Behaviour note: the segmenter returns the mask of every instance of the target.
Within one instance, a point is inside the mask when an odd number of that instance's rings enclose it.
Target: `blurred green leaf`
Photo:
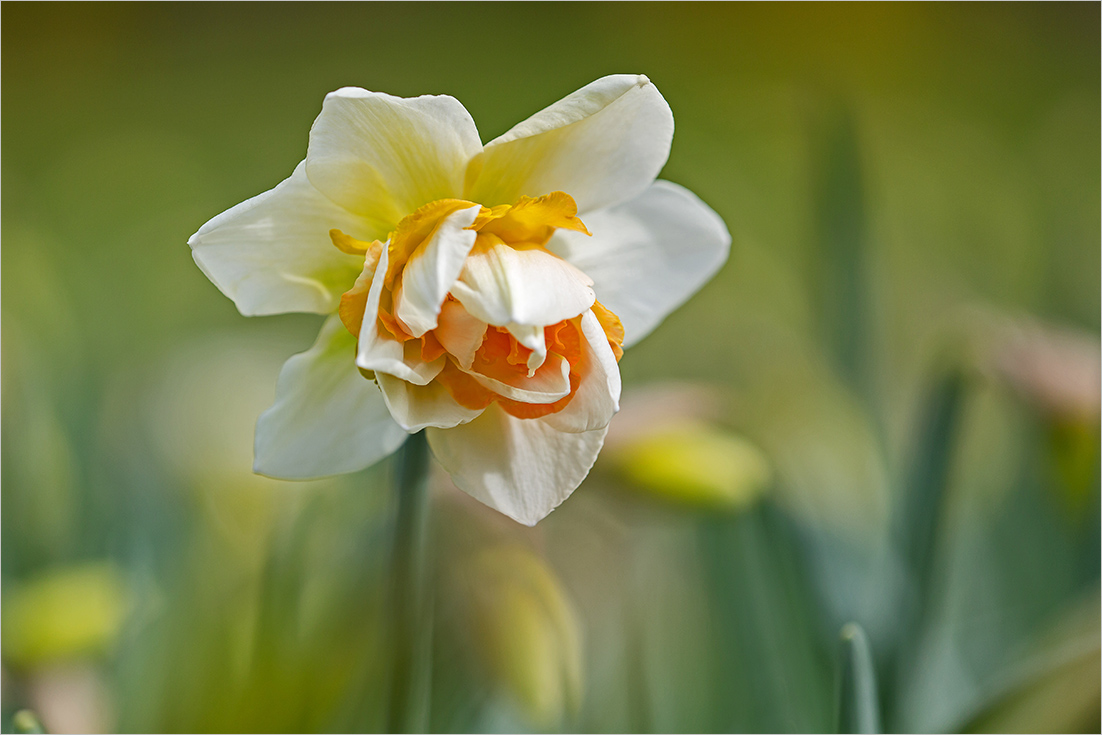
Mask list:
[[[826,122],[817,128],[819,155],[814,193],[814,211],[818,244],[818,260],[813,287],[819,290],[820,310],[829,344],[841,373],[856,392],[869,401],[871,392],[868,346],[870,321],[866,258],[869,245],[862,158],[856,123],[848,107],[840,106],[833,110]]]
[[[701,533],[703,557],[718,626],[715,632],[717,683],[722,694],[716,710],[714,728],[719,731],[745,730],[763,732],[798,731],[826,731],[832,727],[832,679],[829,650],[820,647],[819,627],[823,610],[812,592],[799,551],[799,540],[787,516],[770,502],[762,502],[724,523],[717,518],[704,524]]]
[[[893,515],[893,537],[904,567],[907,582],[895,602],[898,611],[885,659],[882,681],[887,694],[885,715],[890,727],[898,726],[903,715],[897,705],[912,677],[935,596],[931,588],[936,563],[945,531],[945,500],[961,422],[966,393],[966,380],[963,372],[954,365],[935,372],[936,377],[926,388],[907,469]]]
[[[966,393],[966,377],[958,368],[948,368],[927,388],[928,392],[922,406],[909,465],[895,519],[895,535],[905,562],[911,571],[921,599],[923,591],[927,590],[932,571],[940,524],[944,513],[944,504]]]
[[[1094,522],[1096,516],[1087,512],[1093,497],[1097,492],[1099,477],[1100,439],[1099,423],[1095,422],[1054,422],[1049,429],[1048,438],[1052,460],[1058,480],[1056,488],[1070,520],[1076,525]]]
[[[990,733],[1021,732],[1025,733],[1080,732],[1085,733],[1098,732],[1102,725],[1100,716],[1102,681],[1099,676],[1102,660],[1097,646],[1064,661],[1043,668],[1035,673],[1033,678],[1005,695],[963,728],[963,732]]]
[[[1102,650],[1100,646],[1098,596],[1096,589],[1091,599],[1065,616],[1047,638],[1041,650],[1012,671],[1009,680],[984,708],[962,727],[962,732],[1003,732],[1041,733],[1056,732],[1098,732],[1102,725]]]
[[[868,640],[862,628],[855,623],[850,623],[842,628],[840,636],[841,646],[838,705],[838,733],[881,733],[881,722],[875,669]]]

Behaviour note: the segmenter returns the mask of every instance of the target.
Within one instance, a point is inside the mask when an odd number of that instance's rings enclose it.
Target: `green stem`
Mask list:
[[[421,432],[410,437],[399,451],[396,481],[397,507],[392,556],[390,627],[392,639],[392,676],[390,684],[390,701],[387,717],[387,729],[391,732],[426,732],[428,727],[429,696],[431,680],[432,621],[427,566],[428,489],[429,451],[425,435]]]

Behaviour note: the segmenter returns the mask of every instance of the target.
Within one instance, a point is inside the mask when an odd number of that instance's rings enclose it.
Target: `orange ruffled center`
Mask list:
[[[505,397],[485,386],[472,373],[509,384],[522,384],[535,373],[531,366],[532,350],[520,343],[506,327],[486,324],[472,318],[451,293],[443,302],[437,327],[417,337],[395,314],[395,294],[401,290],[403,270],[422,244],[429,241],[445,218],[459,210],[471,208],[477,204],[455,198],[433,201],[401,220],[386,242],[362,242],[336,229],[329,231],[334,245],[341,251],[365,256],[365,269],[353,287],[342,296],[338,313],[347,330],[359,338],[372,280],[382,274],[384,280],[377,316],[379,329],[404,344],[419,339],[421,359],[429,363],[444,356],[448,358],[436,379],[461,406],[478,411],[495,402],[517,418],[537,418],[562,410],[572,399],[589,367],[581,325],[582,314],[542,327],[548,360],[556,356],[569,364],[570,394],[550,403],[527,403]],[[478,233],[471,253],[502,243],[516,249],[543,249],[557,228],[591,234],[577,216],[575,200],[561,191],[537,198],[521,197],[515,204],[481,208],[474,221],[467,229]],[[599,321],[617,360],[622,356],[623,328],[618,316],[596,301],[591,308]],[[375,272],[385,246],[389,262],[385,274]],[[453,354],[444,345],[449,345],[462,354]],[[531,283],[533,290],[544,284]]]

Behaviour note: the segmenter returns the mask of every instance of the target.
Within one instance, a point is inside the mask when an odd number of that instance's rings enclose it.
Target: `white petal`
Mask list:
[[[552,355],[531,375],[519,375],[511,370],[491,371],[467,371],[479,384],[500,395],[513,400],[533,404],[549,404],[567,396],[570,392],[570,364],[559,355]]]
[[[305,174],[304,163],[300,163],[291,176],[272,189],[235,206],[204,224],[188,241],[195,261],[203,272],[247,316],[297,312],[330,313],[335,310],[341,294],[351,286],[363,264],[363,258],[341,252],[333,244],[328,234],[330,229],[337,228],[361,238],[373,239],[377,233],[368,221],[334,204],[311,185]]]
[[[307,172],[314,185],[333,201],[356,213],[393,225],[421,206],[435,200],[461,196],[467,162],[482,149],[479,135],[470,115],[456,99],[446,96],[427,96],[404,98],[348,87],[329,93],[311,130],[307,159]]]
[[[499,326],[520,325],[543,327],[577,316],[591,307],[595,299],[591,278],[561,258],[540,248],[516,249],[498,241],[492,244],[479,243],[468,257],[459,279],[453,286],[451,292],[472,315],[485,322]]]
[[[456,360],[460,367],[467,369],[471,367],[477,351],[483,343],[488,324],[470,315],[458,301],[449,300],[444,303],[439,318],[439,324],[434,333],[438,341]]]
[[[384,373],[377,373],[376,376],[388,409],[396,422],[407,431],[412,433],[427,427],[449,428],[470,421],[479,415],[481,411],[469,409],[459,405],[439,382],[435,382],[422,386],[412,384]]]
[[[727,259],[731,238],[722,219],[695,195],[679,185],[657,180],[645,193],[630,202],[586,216],[586,222],[593,235],[589,237],[558,230],[547,247],[570,261],[593,278],[598,299],[621,319],[626,332],[625,347],[648,335],[672,310],[683,303],[715,274]]]
[[[388,248],[384,247],[375,270],[378,277],[373,278],[366,303],[364,318],[362,322],[355,363],[361,368],[391,375],[417,385],[425,385],[432,381],[444,367],[446,356],[430,362],[425,362],[421,357],[421,345],[419,340],[411,340],[404,343],[396,339],[378,325],[378,316],[380,301],[389,259]]]
[[[458,487],[487,505],[526,525],[534,525],[565,500],[586,477],[602,446],[608,427],[585,433],[560,433],[540,419],[516,419],[494,404],[475,420],[452,429],[427,431],[427,438],[436,458],[449,473]]]
[[[585,347],[585,354],[582,366],[581,382],[575,395],[561,411],[549,415],[541,419],[557,430],[565,432],[587,432],[607,426],[618,409],[621,390],[621,379],[616,360],[604,331],[593,312],[589,311],[582,317],[581,324]]]
[[[488,206],[513,203],[520,195],[537,196],[560,190],[572,195],[582,213],[626,201],[638,195],[655,179],[668,157],[674,129],[672,113],[664,98],[644,75],[613,75],[597,80],[538,113],[485,146],[484,152],[472,161],[468,173],[468,198]]]
[[[409,258],[402,272],[400,291],[395,294],[395,316],[408,327],[415,338],[436,327],[441,307],[452,285],[456,282],[477,236],[475,231],[465,229],[473,223],[480,210],[479,205],[453,212],[440,222],[428,240],[420,245]]]
[[[284,365],[277,382],[275,403],[257,420],[254,470],[260,474],[282,479],[306,479],[356,471],[371,465],[396,450],[406,438],[406,432],[392,420],[378,388],[359,373],[354,364],[355,340],[335,316],[325,322],[314,345],[307,351],[291,357]]]

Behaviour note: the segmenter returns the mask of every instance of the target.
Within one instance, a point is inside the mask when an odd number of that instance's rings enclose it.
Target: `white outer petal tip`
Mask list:
[[[304,161],[280,184],[213,217],[187,240],[194,260],[200,269],[219,290],[233,301],[243,316],[254,316],[293,312],[329,313],[334,310],[341,294],[355,278],[357,258],[334,249],[328,234],[330,228],[339,228],[362,237],[376,232],[368,221],[334,204],[314,188],[306,178]]]
[[[571,194],[583,215],[634,198],[653,182],[668,158],[674,130],[673,113],[656,87],[644,75],[610,75],[592,82],[526,119],[489,143],[468,167],[466,185],[468,198],[489,205],[513,202],[518,195],[539,196],[559,189]]]
[[[492,405],[475,420],[452,429],[427,431],[427,437],[435,457],[450,474],[456,486],[490,507],[527,526],[534,526],[568,498],[587,476],[603,444],[607,427],[584,433],[561,433],[540,419],[517,419]]]
[[[599,301],[619,317],[625,329],[624,348],[634,344],[655,329],[668,314],[686,301],[715,275],[728,259],[732,238],[722,218],[690,190],[671,182],[659,180],[633,200],[586,216],[586,223],[594,235],[588,237],[565,231],[558,231],[547,245],[549,249],[572,263],[592,277]]]
[[[310,132],[306,171],[311,183],[323,194],[343,207],[392,228],[402,218],[430,201],[461,196],[467,162],[483,148],[471,114],[455,98],[444,95],[403,98],[353,87],[345,87],[328,94]]]

